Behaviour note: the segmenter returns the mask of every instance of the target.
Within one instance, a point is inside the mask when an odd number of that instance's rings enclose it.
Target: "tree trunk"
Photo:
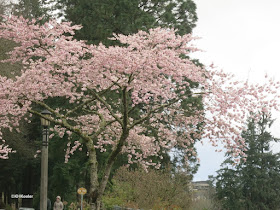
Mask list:
[[[120,138],[115,148],[110,155],[107,161],[102,179],[99,185],[98,180],[98,172],[95,148],[94,149],[92,141],[87,144],[92,144],[87,146],[89,147],[87,148],[92,148],[90,153],[94,153],[94,157],[90,155],[91,170],[93,171],[90,171],[91,175],[91,188],[90,186],[91,192],[91,210],[99,210],[101,209],[102,199],[111,171],[113,165],[123,146],[125,141],[129,135],[128,122],[128,118],[127,97],[127,91],[126,93],[127,88],[125,87],[122,91],[123,95],[121,96],[123,96],[122,100],[124,108],[123,120],[122,129],[122,133]]]
[[[105,168],[103,176],[98,188],[97,198],[96,203],[97,208],[95,209],[99,210],[101,209],[102,199],[102,197],[103,195],[108,182],[109,177],[111,172],[112,167],[117,157],[121,151],[121,149],[123,145],[129,134],[129,131],[125,130],[122,134],[120,139],[115,149],[116,150],[113,150],[109,157],[106,165]]]
[[[93,147],[92,151],[94,151],[94,153],[93,154],[89,154],[90,168],[90,205],[91,210],[99,210],[101,209],[102,201],[102,197],[104,193],[111,171],[113,165],[116,159],[116,158],[120,152],[124,142],[128,136],[129,131],[125,131],[122,135],[118,144],[114,151],[112,152],[105,167],[105,170],[100,185],[98,182],[98,175],[97,164],[95,148]]]

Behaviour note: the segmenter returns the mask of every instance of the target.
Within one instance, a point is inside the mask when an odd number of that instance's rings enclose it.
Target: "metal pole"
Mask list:
[[[48,127],[44,127],[43,130],[43,139],[41,155],[41,179],[40,196],[40,210],[47,210],[47,194],[48,176]]]
[[[81,210],[83,209],[83,194],[81,194]]]

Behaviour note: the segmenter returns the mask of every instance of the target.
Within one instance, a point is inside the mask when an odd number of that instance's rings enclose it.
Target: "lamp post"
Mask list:
[[[48,126],[50,125],[50,121],[42,117],[41,118],[41,124],[43,128],[43,133],[42,131],[43,137],[42,145],[41,158],[41,177],[40,196],[40,210],[47,210],[47,195],[48,175],[48,133]],[[50,117],[51,114],[52,113],[47,110],[45,110],[40,113],[45,116]]]

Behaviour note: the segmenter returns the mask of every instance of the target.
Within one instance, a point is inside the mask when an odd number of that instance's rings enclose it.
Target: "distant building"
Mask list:
[[[210,186],[209,181],[195,181],[197,182],[192,182],[192,187],[191,187],[193,194],[193,198],[194,200],[201,199],[205,199],[209,198],[210,188]]]

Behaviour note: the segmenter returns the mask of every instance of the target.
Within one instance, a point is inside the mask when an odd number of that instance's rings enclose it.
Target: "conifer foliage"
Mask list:
[[[248,122],[248,129],[242,133],[245,140],[248,150],[245,152],[248,157],[234,167],[227,166],[219,170],[218,173],[216,186],[218,200],[220,199],[225,209],[265,209],[270,210],[279,209],[280,205],[279,203],[280,199],[280,166],[279,153],[275,154],[272,153],[270,146],[272,142],[277,141],[268,131],[269,128],[273,122],[269,115],[263,114],[261,119],[257,121],[252,118]],[[226,160],[224,164],[233,163],[230,158]]]
[[[138,32],[138,30],[146,30],[157,27],[174,28],[181,35],[191,33],[196,24],[197,19],[196,8],[196,4],[191,0],[178,0],[176,1],[168,0],[92,0],[55,0],[54,2],[57,8],[64,13],[60,14],[65,17],[66,20],[71,21],[75,24],[79,24],[84,25],[82,29],[76,33],[75,38],[82,40],[86,40],[90,43],[99,44],[100,41],[101,43],[108,45],[116,44],[106,38],[112,37],[113,33],[118,34],[123,34],[127,35]]]

